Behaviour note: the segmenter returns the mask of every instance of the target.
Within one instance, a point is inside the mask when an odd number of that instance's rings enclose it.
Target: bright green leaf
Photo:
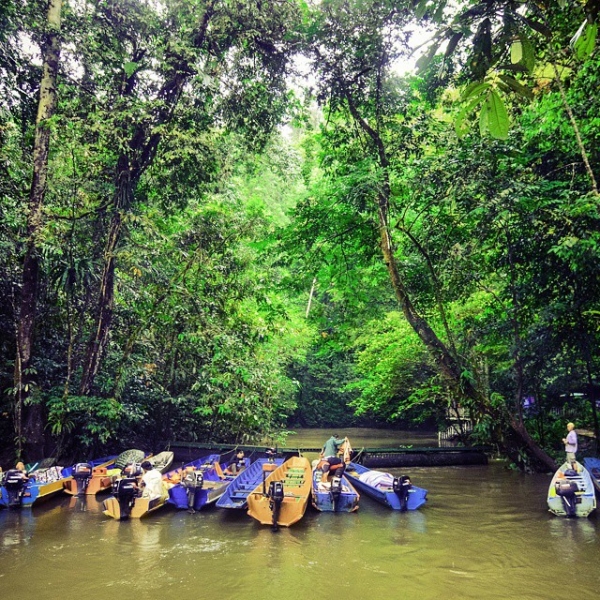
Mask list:
[[[486,114],[486,124],[491,136],[497,139],[506,139],[508,135],[509,125],[509,120],[506,108],[499,94],[494,90],[490,90],[485,102],[484,106]]]
[[[516,40],[511,46],[510,52],[511,58],[511,64],[517,64],[522,60],[523,56],[523,46],[521,40]]]

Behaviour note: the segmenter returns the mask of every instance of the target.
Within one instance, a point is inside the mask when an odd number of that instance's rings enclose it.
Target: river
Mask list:
[[[166,508],[144,519],[119,523],[101,514],[101,496],[83,501],[63,496],[32,509],[0,511],[0,598],[26,600],[86,599],[100,597],[137,598],[145,600],[186,599],[245,600],[303,600],[323,596],[353,600],[398,599],[556,600],[596,594],[600,584],[600,518],[596,512],[586,519],[558,519],[546,510],[546,492],[551,478],[546,475],[526,475],[508,469],[505,463],[493,461],[487,466],[411,468],[412,482],[429,490],[429,502],[419,511],[401,514],[389,510],[362,496],[359,511],[352,514],[318,513],[309,508],[302,522],[274,533],[244,515],[212,508],[192,515]],[[403,432],[378,432],[366,435],[352,431],[353,446],[427,445],[425,437]],[[309,447],[321,444],[330,432],[309,430],[290,437],[287,444]],[[391,469],[397,475],[405,470]]]

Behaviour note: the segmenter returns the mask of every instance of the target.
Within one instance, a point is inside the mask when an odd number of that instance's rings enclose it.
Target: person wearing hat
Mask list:
[[[141,467],[143,472],[140,485],[142,489],[142,497],[152,500],[158,499],[162,496],[163,490],[161,473],[156,469],[155,469],[150,461],[146,460],[141,463]]]
[[[575,426],[572,422],[568,422],[567,427],[568,433],[566,437],[561,440],[565,446],[566,458],[567,463],[572,464],[576,462],[576,453],[578,449],[578,443],[577,434],[575,430]]]

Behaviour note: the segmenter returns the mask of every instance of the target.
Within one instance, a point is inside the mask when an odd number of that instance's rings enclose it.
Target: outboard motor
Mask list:
[[[407,504],[408,502],[409,492],[412,486],[410,478],[407,476],[401,476],[401,477],[393,479],[393,490],[399,498],[400,504],[400,510],[404,511],[408,510]]]
[[[269,507],[273,515],[272,528],[273,532],[278,530],[278,521],[282,503],[284,498],[284,486],[282,481],[271,481],[269,485],[268,495],[269,499]]]
[[[561,498],[567,517],[576,517],[576,494],[579,490],[577,482],[566,480],[556,481],[555,486],[556,492]]]
[[[331,484],[330,491],[332,498],[333,503],[334,511],[337,510],[337,506],[342,492],[342,480],[340,476],[335,475],[332,479]]]
[[[73,466],[72,473],[73,479],[75,480],[77,488],[77,495],[84,495],[89,484],[90,480],[92,476],[93,468],[91,464],[87,463],[78,463]]]
[[[138,493],[137,480],[135,477],[123,477],[125,478],[118,479],[113,483],[112,490],[114,495],[118,500],[120,511],[120,520],[124,520],[129,518],[132,509],[135,503],[135,499]]]
[[[191,514],[195,512],[194,508],[197,491],[202,489],[204,480],[204,476],[201,470],[188,471],[181,482],[186,491],[188,502],[188,510]]]
[[[21,506],[23,497],[25,492],[28,481],[28,477],[23,471],[16,469],[11,469],[5,473],[3,483],[8,495],[8,508],[16,508]]]
[[[137,463],[129,463],[123,468],[122,475],[127,478],[136,478],[142,475],[141,464]]]

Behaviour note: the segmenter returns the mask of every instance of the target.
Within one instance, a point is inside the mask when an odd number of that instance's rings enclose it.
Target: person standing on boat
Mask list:
[[[345,439],[338,439],[334,433],[325,443],[323,448],[321,452],[321,457],[325,459],[332,458],[336,458],[338,454],[339,450],[343,443],[344,443]]]
[[[158,499],[162,496],[163,490],[161,473],[155,469],[150,461],[144,460],[141,465],[143,472],[141,479],[142,497],[152,500]]]
[[[339,476],[343,474],[345,468],[345,464],[338,456],[340,448],[345,441],[345,439],[338,439],[334,433],[325,443],[321,453],[321,459],[318,464],[317,468],[321,469],[322,473],[321,481],[325,483],[328,481],[328,475],[331,470],[335,470],[335,474]]]
[[[566,459],[567,463],[571,465],[576,462],[576,453],[578,449],[578,443],[577,434],[575,430],[575,426],[571,421],[567,425],[568,432],[567,437],[562,439],[563,444],[565,445]]]

